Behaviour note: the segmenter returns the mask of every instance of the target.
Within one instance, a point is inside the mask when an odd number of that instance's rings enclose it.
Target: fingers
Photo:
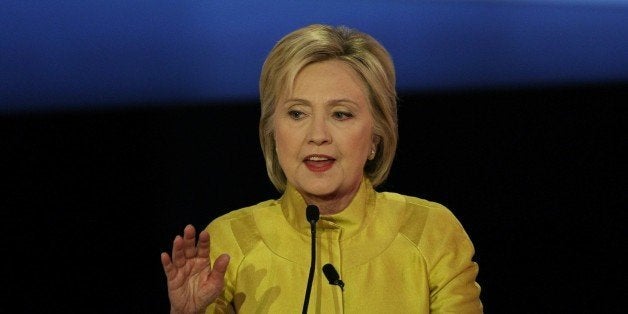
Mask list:
[[[191,258],[195,257],[197,253],[196,242],[196,233],[195,229],[192,225],[188,225],[184,228],[183,247],[183,251],[185,258]]]
[[[209,233],[205,230],[201,231],[198,238],[198,244],[196,241],[195,227],[189,223],[184,229],[183,236],[177,235],[173,241],[171,256],[164,252],[161,255],[161,260],[164,270],[168,276],[176,274],[176,268],[181,268],[185,266],[187,260],[195,258],[209,258],[209,252],[210,238]]]
[[[172,266],[172,261],[169,256],[168,253],[164,252],[162,252],[161,255],[161,260],[162,266],[167,277],[170,277],[171,274],[174,270]]]
[[[219,277],[224,277],[225,273],[226,273],[227,267],[230,261],[230,256],[227,254],[221,254],[216,260],[214,263],[213,271],[211,272],[217,272],[217,274],[221,276]]]
[[[200,232],[197,247],[197,256],[203,258],[205,258],[209,257],[209,253],[210,239],[209,233],[204,230]]]
[[[173,242],[173,247],[172,251],[171,262],[178,268],[182,267],[186,264],[186,260],[197,257],[205,258],[209,256],[209,234],[204,230],[200,233],[198,245],[196,242],[196,232],[194,226],[189,224],[184,228],[183,237],[177,235]]]
[[[213,300],[223,291],[225,284],[225,277],[228,266],[230,262],[230,256],[226,254],[219,255],[212,265],[209,258],[210,248],[210,234],[205,230],[201,231],[198,236],[198,243],[196,243],[195,229],[192,225],[188,225],[184,228],[183,235],[177,235],[173,241],[171,255],[165,252],[161,253],[161,262],[168,281],[168,285],[169,293],[181,293],[194,286],[198,285],[200,295],[209,301]]]
[[[225,274],[230,260],[230,256],[226,254],[221,254],[214,263],[213,268],[209,275],[208,281],[212,282],[216,287],[223,287]]]
[[[177,267],[182,267],[184,266],[186,261],[183,246],[183,238],[179,235],[177,235],[174,240],[173,243],[172,256],[172,260],[173,264]]]

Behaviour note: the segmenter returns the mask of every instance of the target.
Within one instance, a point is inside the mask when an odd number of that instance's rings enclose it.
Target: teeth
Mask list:
[[[322,161],[327,160],[327,158],[315,156],[312,156],[308,158],[308,160],[313,161]]]

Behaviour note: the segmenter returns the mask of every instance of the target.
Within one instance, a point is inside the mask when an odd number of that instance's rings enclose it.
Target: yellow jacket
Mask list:
[[[350,205],[340,213],[321,217],[317,224],[316,243],[316,268],[307,313],[483,313],[480,297],[480,286],[475,282],[479,266],[473,261],[474,247],[460,223],[448,209],[437,203],[389,192],[376,192],[366,178]],[[211,236],[211,260],[226,252],[232,257],[226,276],[226,287],[221,297],[208,308],[206,313],[228,313],[234,310],[238,313],[298,313],[302,311],[311,259],[311,236],[310,225],[305,216],[306,202],[294,188],[290,185],[279,200],[271,200],[230,212],[212,221],[207,228]],[[343,290],[338,286],[329,284],[321,269],[327,263],[333,263],[345,285]]]

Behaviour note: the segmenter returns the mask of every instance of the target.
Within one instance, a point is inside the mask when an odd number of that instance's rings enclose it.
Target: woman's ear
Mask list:
[[[377,149],[377,147],[379,144],[381,140],[381,137],[375,134],[372,137],[372,145],[373,143],[372,147],[375,149]]]
[[[377,151],[378,145],[380,141],[380,137],[376,135],[373,135],[372,144],[371,150],[367,158],[369,159],[367,160],[372,160],[375,158]]]

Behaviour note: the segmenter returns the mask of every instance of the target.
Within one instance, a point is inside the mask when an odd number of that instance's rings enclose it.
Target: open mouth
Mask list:
[[[303,160],[307,168],[312,171],[317,172],[321,172],[325,171],[329,169],[334,165],[335,159],[329,156],[321,155],[309,155]]]

